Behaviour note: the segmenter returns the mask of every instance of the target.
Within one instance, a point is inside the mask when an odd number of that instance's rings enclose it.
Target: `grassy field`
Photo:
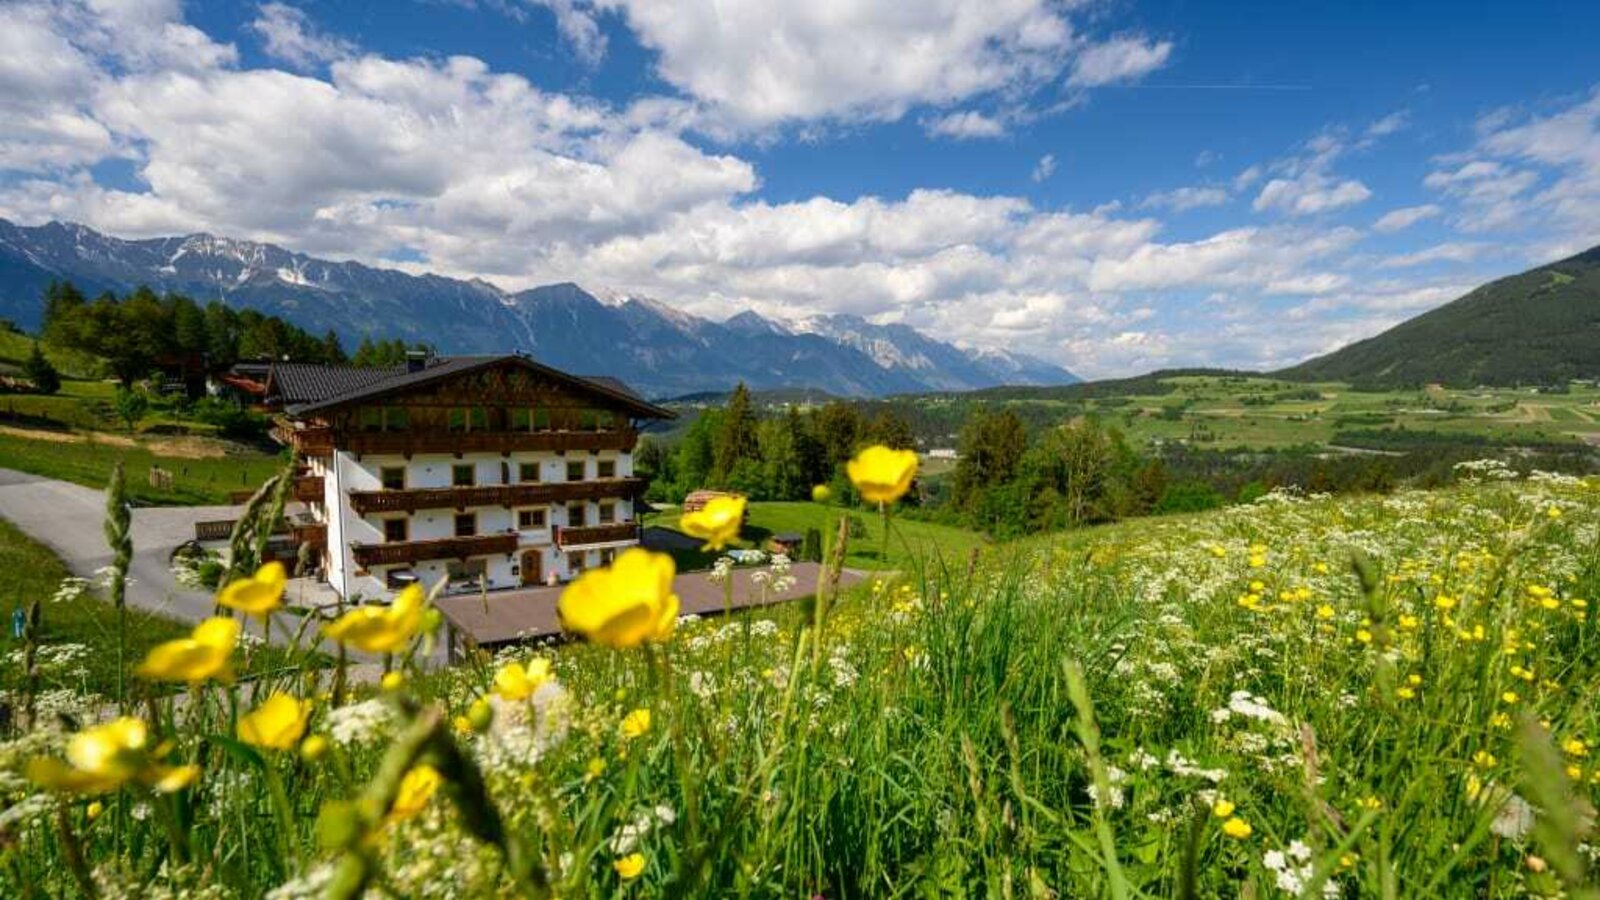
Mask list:
[[[100,377],[103,367],[102,360],[90,355],[49,345],[41,345],[41,350],[49,361],[54,365],[64,378],[95,379]],[[29,358],[34,341],[33,337],[13,331],[0,330],[0,366],[20,367]]]
[[[579,645],[519,649],[433,675],[410,669],[403,686],[315,706],[307,729],[331,746],[316,762],[235,742],[237,714],[259,705],[266,690],[305,694],[304,679],[285,675],[248,688],[203,688],[188,705],[156,712],[177,760],[200,766],[199,782],[170,804],[133,789],[109,795],[98,819],[74,798],[61,825],[34,788],[5,796],[9,841],[0,894],[72,893],[69,847],[80,850],[108,895],[339,897],[368,883],[401,897],[610,896],[871,897],[1593,897],[1592,806],[1600,797],[1600,639],[1591,603],[1600,593],[1600,483],[1546,476],[1389,496],[1306,500],[1281,495],[1215,513],[1149,520],[984,550],[975,570],[909,566],[915,576],[871,582],[823,607],[793,605],[726,620],[689,621],[651,650]],[[0,766],[58,750],[63,737],[47,730],[0,744]],[[536,685],[500,666],[546,658],[552,676]]]
[[[852,568],[870,569],[901,568],[915,561],[941,560],[949,566],[964,565],[972,550],[985,545],[986,539],[978,533],[946,525],[896,518],[891,521],[886,557],[883,521],[876,513],[864,510],[852,510],[848,513],[859,523],[859,528],[848,544],[845,564]],[[830,523],[838,523],[839,508],[808,502],[755,502],[750,504],[748,522],[741,534],[742,546],[762,548],[773,535],[788,533],[803,535],[812,527],[828,534]],[[708,569],[718,554],[694,550],[672,552],[681,570]],[[678,530],[678,514],[671,510],[644,518],[644,525]]]
[[[283,464],[278,456],[201,438],[162,439],[142,438],[137,441],[118,435],[53,435],[50,441],[0,431],[0,466],[103,489],[115,463],[122,460],[127,470],[130,497],[146,504],[224,504],[230,492],[252,489],[280,470]],[[154,487],[148,477],[153,466],[172,473],[171,487]],[[222,454],[196,458],[190,453]]]
[[[1116,424],[1137,442],[1186,441],[1204,446],[1261,448],[1335,443],[1340,431],[1387,428],[1483,435],[1498,441],[1539,443],[1586,440],[1600,444],[1600,389],[1575,384],[1568,394],[1537,393],[1524,389],[1507,389],[1358,392],[1341,383],[1304,384],[1251,377],[1189,376],[1167,379],[1171,393],[1087,400],[1086,407]]]

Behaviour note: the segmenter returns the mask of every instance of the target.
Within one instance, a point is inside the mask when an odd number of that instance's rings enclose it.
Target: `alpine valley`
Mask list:
[[[959,391],[1001,385],[1058,385],[1078,381],[1071,372],[1038,358],[992,349],[962,349],[930,338],[903,324],[877,325],[855,316],[833,314],[780,323],[746,311],[721,323],[692,315],[648,298],[593,293],[568,282],[511,293],[482,280],[462,280],[318,259],[268,244],[204,235],[124,241],[78,224],[52,222],[31,228],[0,219],[0,315],[30,330],[39,326],[42,292],[52,280],[70,280],[88,295],[128,291],[140,286],[278,315],[314,333],[332,329],[349,346],[366,336],[427,342],[442,353],[524,352],[555,367],[575,372],[607,372],[655,398],[726,389],[741,380],[756,389],[805,387],[845,396],[875,396],[906,392]]]

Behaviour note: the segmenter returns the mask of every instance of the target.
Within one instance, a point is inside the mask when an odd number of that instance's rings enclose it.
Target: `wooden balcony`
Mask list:
[[[565,550],[623,542],[639,542],[641,535],[639,523],[630,521],[603,525],[574,527],[558,526],[554,528],[554,542],[559,549]]]
[[[327,526],[323,523],[294,524],[290,531],[293,542],[297,544],[311,544],[314,550],[319,551],[326,547],[327,537]]]
[[[418,454],[445,453],[457,455],[468,453],[498,453],[505,455],[515,452],[540,451],[631,451],[637,441],[637,432],[632,429],[608,431],[474,432],[470,433],[408,432],[355,432],[344,436],[340,448],[359,454],[398,455],[408,457]]]
[[[353,545],[352,549],[355,562],[363,568],[388,565],[407,564],[430,560],[466,559],[473,556],[515,553],[518,545],[518,535],[510,532],[455,538]]]
[[[305,475],[294,478],[293,491],[294,499],[301,502],[323,502],[325,498],[324,483],[324,476],[317,476]]]
[[[470,507],[491,506],[514,507],[588,500],[632,498],[642,492],[645,486],[642,478],[613,478],[578,482],[534,483],[464,487],[367,491],[351,491],[350,496],[351,507],[360,515],[393,512],[412,512],[425,509],[450,509],[463,510]]]
[[[298,426],[294,423],[281,420],[270,431],[271,437],[280,443],[292,447],[295,452],[303,456],[329,457],[334,449],[333,432],[329,428],[321,426]]]

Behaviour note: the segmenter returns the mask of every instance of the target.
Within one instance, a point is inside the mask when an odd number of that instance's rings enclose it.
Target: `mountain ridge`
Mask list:
[[[1342,381],[1384,387],[1413,386],[1437,382],[1454,386],[1503,386],[1559,384],[1575,378],[1600,378],[1600,245],[1572,256],[1483,284],[1459,298],[1407,320],[1379,334],[1271,374],[1283,378],[1306,381]]]
[[[202,233],[126,241],[73,222],[22,226],[0,217],[0,314],[28,328],[38,325],[43,289],[54,279],[71,280],[89,296],[141,286],[277,315],[311,331],[331,330],[351,344],[365,336],[425,341],[448,353],[527,352],[564,370],[613,373],[649,395],[666,396],[728,389],[740,380],[755,388],[779,388],[802,384],[845,397],[933,390],[967,390],[1004,384],[1064,384],[1080,380],[1061,366],[1001,350],[968,351],[934,339],[903,325],[878,326],[851,316],[809,316],[807,329],[791,328],[748,310],[717,323],[650,298],[563,282],[510,292],[479,279],[460,279],[323,259],[269,244]]]

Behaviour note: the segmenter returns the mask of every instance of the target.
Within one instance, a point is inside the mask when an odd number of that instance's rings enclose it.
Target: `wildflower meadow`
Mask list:
[[[0,895],[7,897],[822,897],[1597,897],[1593,802],[1600,796],[1600,649],[1592,605],[1600,596],[1600,481],[1468,464],[1453,489],[1335,498],[1280,492],[1214,513],[1153,519],[999,545],[960,559],[926,555],[845,591],[836,585],[848,529],[834,533],[813,599],[751,613],[679,619],[670,557],[636,549],[571,584],[560,603],[570,641],[475,654],[466,665],[434,666],[437,616],[420,586],[387,607],[357,606],[301,628],[270,668],[251,664],[240,626],[278,608],[286,573],[250,564],[246,541],[212,620],[126,664],[127,680],[114,697],[53,689],[47,662],[74,654],[44,647],[4,664],[10,719],[0,751]],[[917,459],[877,448],[848,467],[859,494],[890,519]],[[736,536],[744,509],[715,506],[683,527],[715,550]],[[382,670],[379,679],[351,677],[356,659]],[[781,556],[765,577],[790,578]]]

